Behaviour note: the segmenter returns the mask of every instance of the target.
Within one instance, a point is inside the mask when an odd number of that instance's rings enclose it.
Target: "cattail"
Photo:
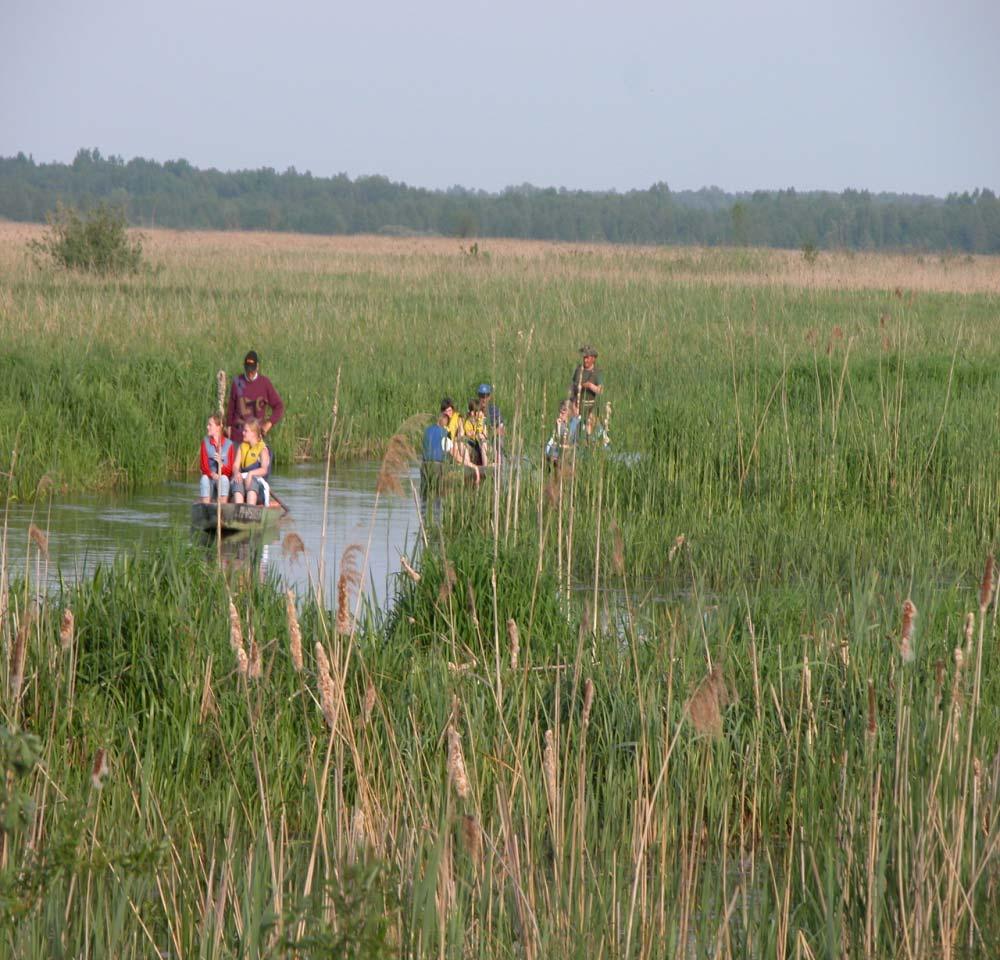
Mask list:
[[[248,678],[254,680],[259,679],[262,675],[262,655],[260,646],[257,643],[253,634],[251,632],[250,641],[250,648],[248,662]]]
[[[980,615],[983,615],[991,602],[994,588],[994,558],[991,553],[987,558],[980,587],[979,601]]]
[[[72,647],[75,629],[75,620],[73,612],[70,608],[65,608],[62,614],[60,625],[60,643],[63,650],[67,650]]]
[[[899,649],[901,658],[904,663],[913,662],[914,654],[911,644],[915,617],[917,613],[916,607],[909,598],[903,604],[901,635]]]
[[[591,678],[587,678],[584,683],[583,692],[582,722],[582,726],[585,730],[589,725],[591,712],[593,704],[595,691],[595,686]]]
[[[337,587],[337,602],[336,629],[337,633],[342,636],[348,636],[352,633],[353,621],[351,610],[352,593],[361,585],[361,574],[358,564],[362,551],[361,545],[353,544],[346,548],[341,557],[340,570]]]
[[[699,684],[689,699],[687,705],[687,714],[698,735],[720,736],[723,730],[722,711],[730,699],[728,686],[722,671],[721,664],[717,662],[709,673]]]
[[[613,519],[611,523],[612,547],[612,562],[615,572],[620,576],[624,575],[624,543],[620,528]]]
[[[27,641],[32,619],[30,611],[26,611],[21,619],[10,654],[9,669],[9,680],[12,700],[16,703],[20,698],[24,675]]]
[[[305,552],[305,546],[300,536],[294,532],[289,532],[284,537],[282,541],[282,554],[292,562],[296,562],[301,555]]]
[[[399,432],[390,438],[379,472],[376,483],[376,489],[378,493],[390,492],[402,495],[401,475],[417,459],[413,445],[406,433],[408,426],[414,421],[423,419],[423,417],[415,417],[403,424]]]
[[[237,669],[239,674],[244,677],[249,676],[250,665],[247,653],[244,647],[240,646],[236,651]]]
[[[975,617],[974,613],[970,611],[966,616],[964,626],[964,637],[967,650],[971,651],[975,621]]]
[[[478,616],[476,598],[475,592],[471,582],[467,582],[467,599],[468,609],[473,626],[477,631],[480,627],[480,622]]]
[[[366,725],[370,722],[376,702],[377,697],[376,690],[372,682],[368,682],[366,689],[363,703],[362,716],[362,725]]]
[[[224,370],[220,369],[217,373],[216,377],[217,385],[217,405],[220,418],[225,418],[227,377]]]
[[[360,807],[357,807],[354,812],[351,823],[350,832],[350,840],[351,844],[356,851],[361,849],[365,846],[367,838],[366,819],[364,812]]]
[[[328,726],[332,731],[335,727],[337,716],[336,701],[334,680],[331,674],[331,667],[324,645],[317,641],[315,645],[315,652],[317,663],[317,684],[321,709]]]
[[[956,668],[956,674],[962,670],[964,663],[964,653],[960,647],[956,647],[953,652],[953,655]]]
[[[301,633],[297,615],[294,592],[289,588],[286,592],[286,617],[288,626],[291,658],[296,672],[301,673],[303,669],[303,654]]]
[[[401,555],[400,560],[401,566],[403,570],[414,583],[419,583],[421,580],[421,575],[414,569],[405,555]]]
[[[449,777],[459,797],[464,800],[468,799],[471,794],[470,784],[468,780],[462,747],[461,738],[453,724],[448,726],[448,769]]]
[[[479,823],[475,817],[466,814],[461,817],[461,833],[463,844],[473,864],[478,868],[482,859],[482,833]]]
[[[686,540],[685,534],[679,534],[676,538],[668,553],[668,563],[673,561],[676,554],[684,547]]]
[[[440,602],[446,601],[450,596],[457,582],[457,576],[454,567],[450,561],[445,561],[444,574],[441,585],[439,589],[438,598]]]
[[[34,542],[40,553],[47,559],[49,551],[49,544],[47,535],[32,522],[29,525],[28,531],[29,539]]]
[[[868,683],[868,699],[867,722],[867,728],[866,732],[869,737],[874,737],[877,730],[877,720],[875,690],[873,681],[869,678]]]
[[[101,790],[103,783],[109,772],[109,768],[106,751],[103,747],[96,751],[92,767],[91,779],[94,789]]]
[[[519,630],[516,622],[514,618],[508,618],[506,625],[510,649],[510,661],[512,670],[517,670],[518,666],[520,647]]]
[[[235,605],[230,598],[229,605],[230,633],[230,643],[236,657],[238,673],[245,677],[249,675],[249,660],[244,646],[242,628],[239,614]]]
[[[549,729],[545,733],[544,738],[543,761],[543,773],[547,797],[551,809],[555,811],[558,797],[557,768],[553,730]]]

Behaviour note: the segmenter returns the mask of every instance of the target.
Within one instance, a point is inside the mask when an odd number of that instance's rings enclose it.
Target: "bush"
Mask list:
[[[64,268],[105,274],[137,272],[142,263],[142,237],[130,239],[124,214],[119,208],[102,204],[84,214],[58,203],[55,212],[48,215],[49,230],[44,238],[30,242],[29,247],[39,261],[52,262]]]

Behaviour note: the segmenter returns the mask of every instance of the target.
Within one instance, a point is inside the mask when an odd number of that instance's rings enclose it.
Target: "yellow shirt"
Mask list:
[[[454,442],[458,435],[462,424],[462,419],[460,415],[457,411],[454,410],[446,426],[450,439]]]

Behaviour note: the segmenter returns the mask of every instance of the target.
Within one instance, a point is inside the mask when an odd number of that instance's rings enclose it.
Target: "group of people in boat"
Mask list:
[[[504,431],[504,421],[498,407],[492,400],[492,387],[485,383],[479,386],[476,397],[470,400],[466,415],[459,414],[450,396],[442,399],[438,419],[425,430],[423,444],[424,479],[443,468],[444,464],[453,461],[469,469],[476,484],[480,481],[483,469],[501,462]],[[557,466],[565,451],[579,442],[590,441],[608,442],[607,432],[598,415],[598,401],[604,389],[603,375],[596,365],[598,353],[593,347],[586,345],[580,349],[581,359],[574,372],[565,399],[561,402],[553,433],[545,448],[546,461],[552,466]]]
[[[259,371],[259,359],[255,350],[249,350],[244,359],[243,372],[232,381],[224,424],[221,415],[213,414],[208,418],[200,452],[201,475],[199,492],[202,504],[215,501],[241,503],[269,505],[271,499],[269,482],[272,460],[271,452],[265,440],[267,434],[284,414],[284,403],[270,380]]]

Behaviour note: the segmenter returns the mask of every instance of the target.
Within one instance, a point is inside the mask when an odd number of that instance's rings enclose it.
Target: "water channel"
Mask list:
[[[325,468],[323,464],[300,464],[274,474],[273,489],[289,509],[269,543],[256,545],[251,558],[261,573],[273,576],[302,594],[316,584],[323,555],[324,592],[330,596],[341,553],[352,543],[368,549],[365,586],[372,599],[383,606],[391,593],[391,579],[400,569],[400,555],[412,551],[420,535],[420,517],[414,498],[385,492],[375,499],[378,463],[362,462],[334,466],[330,479],[325,550],[322,550]],[[5,573],[9,579],[27,570],[40,589],[54,591],[61,583],[74,583],[91,576],[99,566],[108,566],[119,553],[153,547],[159,539],[189,536],[191,505],[198,491],[195,482],[171,482],[127,496],[57,495],[32,504],[10,503],[7,516]],[[227,555],[244,559],[250,556],[249,544],[224,544]],[[28,532],[33,523],[47,540],[47,561]],[[407,477],[403,476],[403,491],[410,489]],[[416,470],[410,479],[417,485]]]

